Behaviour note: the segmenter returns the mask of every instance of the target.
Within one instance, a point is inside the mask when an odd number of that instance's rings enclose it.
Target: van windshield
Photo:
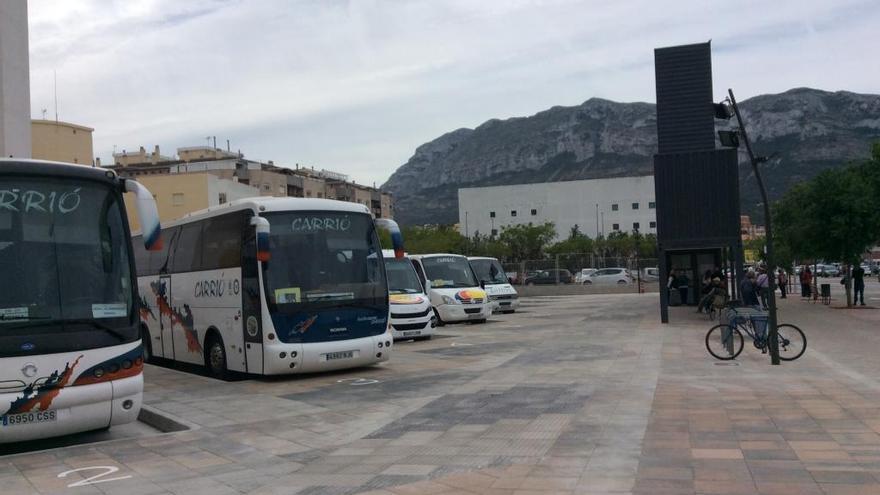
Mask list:
[[[422,292],[422,288],[412,264],[407,259],[385,258],[385,265],[389,291],[392,294],[414,294]]]
[[[475,259],[469,261],[479,280],[484,281],[488,284],[505,284],[509,283],[503,268],[497,259]]]
[[[427,278],[431,283],[431,288],[454,288],[475,287],[479,285],[474,275],[467,258],[460,256],[438,256],[422,258],[422,263]]]

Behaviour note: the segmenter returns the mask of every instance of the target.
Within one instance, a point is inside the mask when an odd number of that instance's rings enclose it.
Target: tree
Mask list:
[[[522,260],[539,259],[544,258],[544,251],[546,247],[555,237],[555,225],[551,222],[547,222],[541,225],[532,225],[532,224],[503,227],[498,239],[506,245],[509,250],[511,259],[522,261]]]
[[[859,262],[864,252],[880,239],[880,213],[874,201],[880,196],[880,146],[874,144],[871,160],[843,168],[826,170],[811,180],[796,186],[786,193],[774,207],[774,221],[781,244],[788,248],[791,256],[844,262],[847,266],[847,276],[852,264]],[[851,306],[851,281],[846,276],[847,305]]]

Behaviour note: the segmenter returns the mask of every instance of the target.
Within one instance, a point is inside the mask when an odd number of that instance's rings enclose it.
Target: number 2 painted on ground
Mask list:
[[[131,478],[131,475],[122,476],[106,479],[99,479],[117,472],[120,468],[113,466],[92,466],[90,467],[85,467],[69,470],[58,474],[57,478],[63,478],[72,473],[89,470],[105,470],[105,472],[94,475],[68,485],[69,488],[86,486],[88,485]]]

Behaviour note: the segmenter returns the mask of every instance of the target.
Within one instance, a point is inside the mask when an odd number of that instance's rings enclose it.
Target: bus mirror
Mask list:
[[[381,218],[375,220],[375,224],[379,227],[388,230],[391,236],[392,246],[396,259],[402,259],[404,256],[404,245],[401,231],[398,225],[394,220]]]
[[[156,203],[150,191],[135,180],[127,179],[123,183],[125,192],[131,192],[135,194],[136,208],[141,226],[145,248],[150,251],[157,251],[162,249],[161,229],[158,211]]]
[[[270,225],[267,219],[257,216],[251,218],[251,225],[255,226],[257,250],[257,260],[265,262],[269,261],[271,256],[269,243]]]

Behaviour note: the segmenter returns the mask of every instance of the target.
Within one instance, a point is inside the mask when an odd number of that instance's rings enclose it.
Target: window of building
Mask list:
[[[490,218],[495,218],[496,216],[495,212],[494,211],[490,211]]]
[[[653,229],[657,228],[656,227],[656,222],[654,221],[652,221],[649,223],[649,227]]]
[[[635,202],[636,203],[632,203],[632,209],[634,210],[638,210],[639,208],[639,203]]]
[[[266,191],[271,191],[271,185],[269,184],[263,184],[263,190]]]
[[[618,208],[618,204],[612,204],[612,211],[618,211],[619,207]]]
[[[218,198],[219,205],[220,204],[225,204],[227,201],[227,194],[225,193],[219,193]]]
[[[491,236],[496,236],[498,234],[498,230],[496,229],[491,229]]]
[[[535,209],[531,209],[531,214],[532,216],[536,216],[537,214],[537,210]]]
[[[633,229],[634,231],[639,229],[640,227],[640,223],[638,222],[634,222],[633,225]]]
[[[516,210],[511,210],[510,214],[512,218],[517,216],[517,214]]]
[[[182,206],[184,203],[184,194],[182,193],[173,193],[172,196],[172,205],[175,206]]]
[[[612,225],[612,229],[615,231],[620,231],[619,224],[615,223]]]
[[[648,203],[649,209],[655,209],[656,207],[656,203],[652,201]]]

